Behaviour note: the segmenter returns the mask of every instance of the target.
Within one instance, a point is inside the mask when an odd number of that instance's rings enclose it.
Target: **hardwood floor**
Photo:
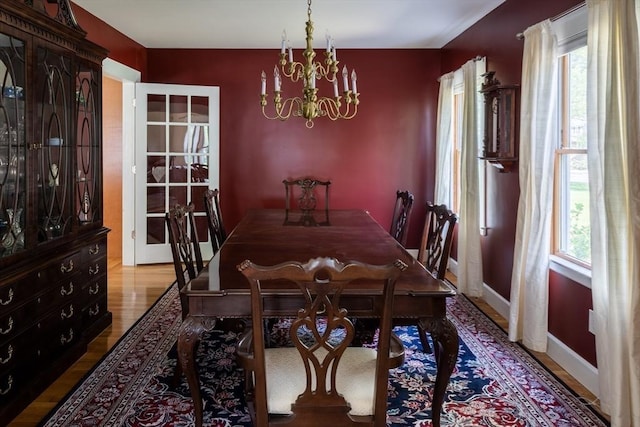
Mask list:
[[[175,275],[172,264],[154,265],[131,267],[123,266],[118,262],[110,261],[108,273],[109,289],[108,306],[113,315],[113,323],[94,340],[90,344],[87,353],[70,368],[29,406],[12,421],[11,427],[29,427],[37,425],[46,415],[102,357],[135,322],[164,292],[175,279]],[[593,402],[597,410],[597,399],[592,394],[545,354],[535,353],[538,359],[587,402]],[[478,306],[504,330],[507,326],[507,322],[482,300],[472,299]],[[455,284],[455,277],[450,278]]]

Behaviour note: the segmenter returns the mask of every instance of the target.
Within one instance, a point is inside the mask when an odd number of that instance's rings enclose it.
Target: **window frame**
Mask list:
[[[571,148],[568,144],[568,134],[561,131],[568,123],[568,87],[563,86],[559,103],[558,138],[558,146],[555,150],[554,159],[554,193],[552,234],[550,253],[550,269],[586,287],[591,289],[591,266],[584,261],[557,250],[560,233],[557,209],[562,201],[558,189],[558,183],[561,178],[560,157],[572,154],[587,154],[587,148]],[[568,60],[562,57],[577,49],[587,46],[587,25],[588,21],[587,8],[584,3],[583,5],[553,21],[552,25],[558,41],[559,69],[559,82],[562,82],[568,71]]]

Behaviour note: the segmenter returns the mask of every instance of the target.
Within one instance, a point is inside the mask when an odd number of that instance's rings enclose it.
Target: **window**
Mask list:
[[[554,203],[554,225],[553,254],[586,267],[591,264],[590,240],[589,184],[587,162],[587,46],[582,46],[567,53],[559,58],[559,115],[559,126],[558,145],[555,152]]]

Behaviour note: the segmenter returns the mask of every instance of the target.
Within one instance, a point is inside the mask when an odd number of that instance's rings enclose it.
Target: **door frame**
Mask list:
[[[111,59],[107,57],[103,62],[103,75],[121,82],[123,91],[122,96],[122,222],[122,266],[135,266],[135,207],[134,188],[129,184],[134,181],[135,167],[135,84],[141,81],[141,72]]]

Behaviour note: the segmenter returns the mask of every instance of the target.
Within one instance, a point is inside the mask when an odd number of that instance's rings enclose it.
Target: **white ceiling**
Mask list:
[[[293,48],[304,48],[305,39],[305,23],[307,19],[307,3],[303,0],[71,0],[75,3],[137,42],[147,48],[274,48],[279,46],[283,29],[286,29]],[[312,5],[312,20],[314,24],[314,47],[321,48],[325,43],[325,34],[329,31],[337,48],[440,48],[506,0],[315,0]]]

